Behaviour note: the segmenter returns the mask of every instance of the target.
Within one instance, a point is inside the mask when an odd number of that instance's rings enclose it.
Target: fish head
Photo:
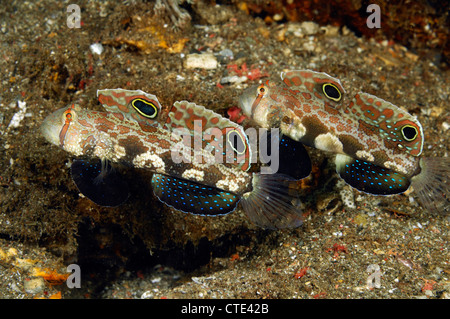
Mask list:
[[[66,107],[57,110],[46,117],[40,127],[41,133],[46,140],[51,143],[62,148],[67,151],[76,155],[82,154],[81,148],[79,150],[80,141],[84,136],[92,134],[93,122],[80,107],[78,104],[71,104]],[[82,135],[82,129],[84,130]]]
[[[72,107],[72,104],[71,106],[58,109],[46,117],[40,127],[41,133],[46,140],[52,144],[57,145],[55,146],[60,146],[60,134],[62,129],[67,121],[71,121],[73,119],[66,119],[69,117],[73,117],[74,110],[70,112],[72,113],[67,116],[66,111]]]
[[[267,83],[256,86],[251,87],[245,90],[242,94],[239,99],[239,106],[242,110],[244,114],[253,120],[262,127],[268,127],[268,116],[272,111],[273,107],[276,107],[276,105],[270,97],[270,92],[271,88],[268,80]]]

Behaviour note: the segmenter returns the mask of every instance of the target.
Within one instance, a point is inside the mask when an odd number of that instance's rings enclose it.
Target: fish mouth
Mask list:
[[[248,88],[243,92],[239,98],[239,107],[240,107],[246,116],[252,117],[252,107],[254,102],[256,98],[256,94],[255,94],[257,86],[253,86],[253,87]]]
[[[47,141],[55,145],[59,146],[60,142],[59,136],[63,125],[63,114],[67,108],[61,108],[47,116],[44,120],[40,127],[41,133]]]

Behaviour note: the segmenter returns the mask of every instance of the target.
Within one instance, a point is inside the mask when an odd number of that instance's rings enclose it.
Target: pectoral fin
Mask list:
[[[232,193],[213,187],[208,186],[195,182],[170,176],[159,174],[154,174],[151,182],[155,195],[165,204],[183,212],[199,215],[214,216],[227,214],[234,211],[240,199],[240,197]]]
[[[385,168],[375,165],[371,163],[349,157],[349,156],[339,154],[336,158],[336,165],[338,174],[350,185],[358,190],[377,195],[389,195],[403,193],[409,188],[410,184],[409,179],[401,174]]]
[[[272,173],[280,174],[288,176],[293,179],[298,180],[305,178],[310,174],[312,169],[311,162],[309,155],[303,144],[300,142],[296,141],[285,135],[273,134],[269,131],[265,131],[260,138],[268,142],[266,143],[271,160],[269,168],[274,167],[278,169],[272,169]],[[272,150],[272,145],[279,147]],[[274,165],[274,161],[278,161],[278,165]],[[274,139],[273,143],[270,139]]]
[[[72,178],[80,192],[95,203],[101,206],[109,206],[111,207],[118,206],[126,201],[129,196],[129,191],[127,183],[123,180],[118,172],[110,166],[110,164],[106,161],[96,160],[92,161],[82,160],[74,160],[71,166],[71,172]]]

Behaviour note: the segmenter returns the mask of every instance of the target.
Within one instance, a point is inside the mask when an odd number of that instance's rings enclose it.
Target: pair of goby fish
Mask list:
[[[279,171],[275,174],[250,173],[252,153],[257,152],[242,127],[203,107],[186,101],[175,102],[169,111],[163,111],[156,97],[141,91],[116,90],[98,90],[98,97],[106,112],[99,112],[83,109],[74,104],[53,113],[44,122],[41,129],[47,140],[77,156],[101,159],[93,163],[89,160],[75,160],[71,167],[73,179],[81,192],[98,204],[106,206],[119,205],[128,198],[126,186],[115,171],[109,167],[109,163],[122,163],[154,172],[151,183],[156,196],[163,202],[183,212],[210,216],[231,213],[241,201],[244,211],[252,222],[263,228],[288,228],[301,226],[302,218],[293,180],[305,177],[310,173],[311,164],[303,144],[335,153],[337,172],[351,186],[366,193],[387,195],[403,193],[412,185],[425,209],[448,214],[449,206],[449,158],[421,158],[424,137],[423,130],[416,118],[397,106],[364,92],[348,98],[339,80],[326,74],[307,70],[284,72],[280,83],[268,81],[261,85],[247,89],[240,98],[240,108],[258,125],[267,129],[278,128],[283,135],[278,140]],[[201,133],[196,145],[201,145],[200,161],[192,153],[196,138],[196,122]],[[183,149],[181,160],[174,160],[173,149],[179,149]],[[185,139],[175,132],[181,129],[195,141]]]
[[[119,173],[118,163],[154,172],[151,182],[154,193],[164,203],[180,211],[207,216],[223,215],[234,211],[240,201],[248,219],[262,228],[275,229],[297,227],[302,224],[302,212],[295,190],[295,180],[307,176],[312,167],[309,161],[298,161],[299,168],[289,172],[289,176],[283,173],[283,167],[288,167],[294,160],[308,155],[301,143],[272,134],[261,134],[270,144],[273,140],[278,143],[270,146],[275,152],[279,150],[285,153],[279,164],[282,168],[273,174],[252,173],[253,166],[257,165],[254,155],[257,145],[251,143],[243,127],[202,106],[187,101],[175,102],[170,109],[162,107],[156,96],[139,90],[108,89],[97,91],[98,100],[106,111],[100,112],[81,108],[79,104],[72,104],[56,111],[46,118],[41,127],[42,134],[51,143],[78,157],[71,165],[71,175],[80,192],[96,203],[103,206],[118,206],[129,198],[128,185]]]

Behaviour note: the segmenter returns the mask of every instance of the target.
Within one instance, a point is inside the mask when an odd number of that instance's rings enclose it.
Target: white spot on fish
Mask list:
[[[165,168],[165,164],[161,157],[155,154],[148,152],[140,154],[133,159],[133,164],[135,167],[142,168],[149,168],[150,165],[156,169],[159,169],[164,170]]]
[[[118,160],[119,159],[125,156],[126,154],[125,148],[124,147],[119,145],[120,144],[115,144],[114,147],[114,152],[115,158],[116,156]]]
[[[360,150],[356,152],[356,156],[360,159],[370,162],[373,162],[374,160],[374,156],[368,152],[363,150]]]
[[[189,169],[185,171],[184,171],[182,175],[183,178],[196,180],[197,181],[203,181],[204,179],[204,173],[205,172],[194,169]]]
[[[245,179],[240,178],[236,176],[232,176],[234,177],[234,179],[230,179],[226,178],[227,179],[220,180],[216,183],[216,187],[229,191],[234,192],[239,192],[240,188],[241,188],[240,185],[242,185],[245,183]]]
[[[294,120],[294,122],[290,124],[285,124],[283,123],[281,124],[281,128],[282,132],[287,132],[287,135],[291,137],[293,139],[297,141],[299,141],[306,134],[306,130],[305,126],[298,121]],[[282,126],[286,125],[286,129]]]
[[[314,143],[316,148],[321,150],[328,151],[336,153],[343,153],[343,145],[339,140],[337,137],[330,133],[325,133],[327,134],[321,134],[317,136]]]
[[[384,166],[389,169],[391,169],[397,172],[399,172],[403,174],[408,175],[408,171],[403,166],[399,165],[394,162],[389,161],[385,161],[387,162],[384,162]]]

